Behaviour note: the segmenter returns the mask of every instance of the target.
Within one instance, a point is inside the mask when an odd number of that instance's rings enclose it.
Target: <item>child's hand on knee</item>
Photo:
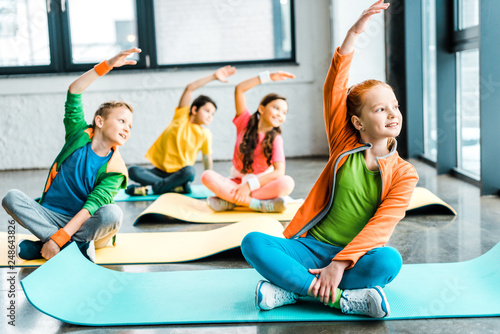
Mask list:
[[[232,190],[231,193],[233,196],[233,200],[235,204],[240,205],[244,205],[251,192],[248,183],[247,184],[246,182],[239,185]]]
[[[60,248],[54,240],[50,239],[43,245],[41,252],[41,255],[47,260],[51,259],[54,256],[58,253],[60,252]]]
[[[330,302],[334,304],[336,291],[342,279],[346,267],[348,267],[349,263],[348,261],[332,261],[328,266],[323,268],[317,269],[309,269],[309,272],[314,275],[316,275],[317,279],[312,289],[312,293],[315,298],[319,298],[320,301],[326,305]]]

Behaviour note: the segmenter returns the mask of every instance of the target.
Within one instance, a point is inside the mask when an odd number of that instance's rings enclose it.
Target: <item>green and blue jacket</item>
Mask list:
[[[61,166],[68,157],[77,150],[92,141],[94,133],[92,126],[85,122],[82,99],[82,94],[73,94],[68,91],[65,106],[64,124],[65,130],[65,144],[53,163],[50,170],[44,189],[43,193],[38,202],[42,204],[45,195],[59,171]],[[94,187],[83,207],[92,215],[103,205],[114,203],[113,199],[120,189],[126,188],[128,175],[126,166],[119,152],[117,147],[114,147],[111,159],[98,170]]]

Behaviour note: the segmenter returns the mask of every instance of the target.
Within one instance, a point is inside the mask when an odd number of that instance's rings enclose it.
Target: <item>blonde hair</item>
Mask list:
[[[96,111],[93,118],[92,126],[95,130],[96,125],[95,120],[97,116],[101,116],[102,118],[106,119],[112,110],[113,109],[119,107],[125,107],[133,113],[133,109],[130,104],[127,103],[123,101],[108,101],[103,103],[102,103]]]
[[[347,114],[350,121],[353,116],[361,117],[361,111],[364,104],[364,97],[368,91],[377,86],[382,86],[389,89],[394,92],[391,86],[384,82],[377,80],[372,79],[370,80],[366,80],[350,87],[348,91],[347,100]],[[395,138],[389,138],[387,144],[387,148],[391,151],[395,143]],[[351,125],[354,127],[351,121]]]

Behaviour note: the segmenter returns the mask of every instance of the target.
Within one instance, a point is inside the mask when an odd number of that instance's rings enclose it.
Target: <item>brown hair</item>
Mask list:
[[[193,101],[190,107],[189,115],[192,115],[192,111],[193,105],[198,110],[202,107],[207,103],[210,103],[214,105],[215,109],[217,109],[217,106],[215,102],[209,97],[204,95],[200,95]]]
[[[356,131],[351,120],[352,116],[356,116],[361,117],[361,110],[364,104],[364,97],[367,92],[373,88],[378,86],[382,86],[387,88],[393,91],[392,87],[386,83],[378,80],[370,79],[372,80],[366,80],[350,87],[348,91],[347,100],[347,114],[351,124]],[[392,149],[395,143],[395,138],[388,138],[387,148],[390,150]]]
[[[260,114],[257,110],[251,117],[248,123],[242,142],[239,147],[239,152],[242,156],[243,167],[240,172],[244,174],[253,172],[254,152],[258,142],[258,127],[260,116]],[[276,135],[281,134],[281,127],[275,127],[267,132],[262,143],[263,148],[263,152],[267,160],[267,163],[270,167],[273,147],[273,142]],[[287,102],[286,98],[274,93],[272,93],[265,96],[260,103],[263,107],[267,106],[270,102],[280,99]]]
[[[95,129],[96,126],[95,121],[96,116],[100,116],[105,119],[106,119],[112,110],[113,109],[119,107],[125,107],[133,113],[133,109],[130,104],[127,103],[123,101],[108,101],[103,103],[102,103],[96,111],[93,118],[92,127]]]

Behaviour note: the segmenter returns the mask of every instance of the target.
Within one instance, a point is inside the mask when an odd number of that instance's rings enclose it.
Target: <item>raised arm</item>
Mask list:
[[[270,81],[278,81],[285,80],[289,78],[292,79],[296,76],[287,72],[282,71],[278,71],[272,73],[264,72],[259,75],[246,80],[238,84],[235,88],[235,100],[236,116],[237,116],[244,112],[247,108],[246,103],[245,92],[258,85],[262,83],[263,79],[266,83],[265,79],[268,75]]]
[[[69,92],[73,94],[80,94],[84,92],[99,76],[99,75],[95,68],[93,68],[82,75],[72,83],[69,87]],[[120,67],[124,65],[135,65],[137,62],[134,60],[128,60],[125,58],[134,53],[140,53],[141,49],[137,48],[133,48],[128,50],[122,51],[113,57],[109,59],[104,61],[104,67],[110,70],[115,67]],[[98,65],[100,67],[102,63]]]
[[[342,44],[336,51],[333,57],[325,82],[323,90],[325,124],[329,142],[330,150],[336,146],[336,140],[341,131],[345,128],[347,108],[346,103],[349,73],[351,62],[355,44],[358,37],[365,29],[372,16],[386,9],[389,5],[388,3],[384,4],[383,0],[379,0],[363,12],[359,18],[349,30]]]
[[[236,68],[232,66],[228,65],[216,70],[214,73],[207,76],[199,79],[187,85],[180,99],[178,107],[181,108],[189,105],[191,101],[193,92],[198,89],[202,87],[208,83],[214,80],[218,80],[222,82],[228,82],[227,78],[232,75],[236,73]]]
[[[373,15],[381,12],[389,7],[390,3],[383,3],[383,0],[379,0],[372,5],[368,9],[364,10],[362,14],[353,26],[349,30],[342,44],[339,49],[339,54],[345,55],[351,53],[354,49],[355,44],[357,39],[360,34],[364,32],[368,23]]]

